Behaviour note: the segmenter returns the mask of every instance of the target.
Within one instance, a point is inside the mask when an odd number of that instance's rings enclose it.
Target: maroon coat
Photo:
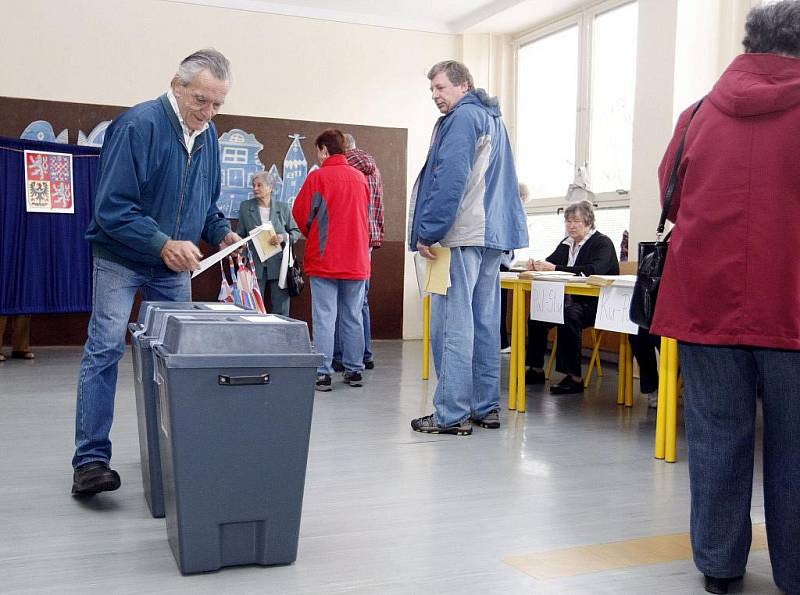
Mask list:
[[[800,350],[800,59],[770,54],[744,54],[737,57],[717,82],[689,126],[670,217],[675,224],[652,329],[655,333],[689,342],[712,345],[739,345]],[[662,197],[672,168],[674,157],[691,113],[690,108],[680,116],[673,137],[659,169]]]

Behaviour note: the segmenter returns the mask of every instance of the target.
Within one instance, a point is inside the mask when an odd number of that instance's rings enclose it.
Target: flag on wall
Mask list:
[[[24,150],[25,174],[26,208],[27,212],[58,213],[74,213],[73,180],[72,154],[40,151]]]

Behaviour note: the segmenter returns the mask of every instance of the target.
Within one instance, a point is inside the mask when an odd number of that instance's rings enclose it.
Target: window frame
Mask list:
[[[569,14],[520,33],[513,38],[514,114],[518,118],[520,108],[519,103],[519,50],[523,47],[573,26],[578,26],[578,90],[576,119],[575,158],[576,168],[589,161],[591,125],[590,119],[593,28],[595,18],[603,14],[633,3],[639,0],[605,0],[605,1]],[[552,197],[531,198],[525,206],[527,215],[548,214],[566,206],[564,195]],[[596,209],[630,207],[630,188],[621,191],[599,192],[595,193]],[[519,153],[519,136],[515,125],[514,152]]]

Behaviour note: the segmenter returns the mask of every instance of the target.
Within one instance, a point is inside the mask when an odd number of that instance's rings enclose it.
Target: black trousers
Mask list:
[[[565,296],[564,315],[564,325],[558,325],[557,336],[556,370],[561,373],[581,377],[582,347],[582,330],[594,324],[598,302],[597,298],[581,296]],[[536,368],[544,368],[544,358],[547,347],[547,334],[553,323],[531,320],[528,323],[528,347],[526,357],[526,362],[528,366]]]
[[[638,335],[628,335],[633,355],[638,363],[640,371],[640,387],[641,393],[650,393],[654,392],[658,389],[659,379],[656,354],[655,350],[660,348],[660,336],[651,334],[647,329],[640,328]]]
[[[510,345],[510,342],[506,325],[508,306],[508,297],[510,290],[505,289],[501,289],[501,306],[500,329],[500,346],[502,350]]]

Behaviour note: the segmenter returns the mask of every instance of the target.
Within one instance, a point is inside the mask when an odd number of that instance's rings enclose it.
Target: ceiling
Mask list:
[[[590,0],[375,0],[287,0],[280,2],[265,0],[165,0],[172,2],[197,4],[231,9],[269,13],[428,32],[453,34],[486,32],[511,33],[550,19],[585,4],[590,4]]]

